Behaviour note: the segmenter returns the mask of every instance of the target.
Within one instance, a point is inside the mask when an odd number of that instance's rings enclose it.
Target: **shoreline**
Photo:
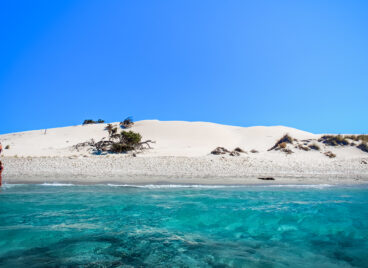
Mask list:
[[[264,157],[218,157],[214,156],[194,157],[161,157],[141,156],[135,157],[124,155],[125,156],[113,157],[94,156],[77,158],[63,157],[3,157],[2,160],[4,164],[3,183],[62,183],[85,184],[130,184],[134,185],[155,184],[227,185],[303,184],[329,184],[333,185],[350,184],[363,184],[368,183],[368,165],[362,164],[359,158],[353,159],[306,161],[280,155],[277,162],[274,158],[268,159]],[[274,177],[272,181],[257,179],[261,177]]]
[[[207,184],[171,183],[167,182],[153,183],[144,183],[128,184],[120,183],[122,184],[112,183],[78,183],[56,182],[19,182],[15,183],[4,183],[3,186],[5,188],[16,186],[28,185],[43,186],[67,187],[72,186],[92,186],[115,187],[147,188],[157,189],[164,188],[207,188],[211,189],[222,188],[240,188],[255,187],[266,188],[270,187],[279,188],[287,187],[294,188],[317,188],[340,187],[346,188],[351,187],[353,188],[358,187],[368,187],[368,182],[360,183],[341,183],[330,184],[322,183],[272,183],[262,183],[254,184],[250,183],[246,184]]]

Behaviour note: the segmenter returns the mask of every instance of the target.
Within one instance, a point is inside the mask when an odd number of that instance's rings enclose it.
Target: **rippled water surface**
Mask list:
[[[367,186],[353,187],[304,186],[284,187],[178,187],[160,186],[134,187],[107,185],[92,186],[52,185],[6,185],[0,191],[0,267],[74,267],[78,266],[97,267],[368,267],[368,190]]]

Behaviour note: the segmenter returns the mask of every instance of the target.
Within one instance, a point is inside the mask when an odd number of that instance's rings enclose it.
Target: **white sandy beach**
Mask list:
[[[339,147],[327,146],[317,141],[320,135],[282,126],[262,127],[238,127],[202,122],[193,122],[147,120],[137,122],[130,130],[141,133],[143,140],[151,139],[156,142],[153,147],[133,157],[132,153],[122,154],[95,155],[87,148],[78,151],[72,146],[92,139],[97,141],[109,135],[105,129],[107,124],[82,125],[67,127],[7,134],[0,136],[4,148],[9,144],[9,149],[4,150],[1,159],[5,166],[3,177],[4,183],[32,183],[55,182],[91,183],[143,184],[152,183],[217,184],[255,184],[264,183],[282,184],[286,183],[311,184],[368,183],[368,154],[352,146]],[[294,152],[290,155],[280,151],[268,151],[284,134],[288,134],[298,141],[292,144],[287,147]],[[239,147],[246,151],[239,156],[221,155],[211,155],[210,152],[218,146],[224,147],[230,150]],[[307,151],[296,148],[298,144],[310,144],[315,143],[321,147],[320,151],[313,150]],[[261,181],[258,177],[274,177],[275,181]],[[328,150],[337,156],[331,159],[325,155]],[[251,153],[254,149],[259,153]]]

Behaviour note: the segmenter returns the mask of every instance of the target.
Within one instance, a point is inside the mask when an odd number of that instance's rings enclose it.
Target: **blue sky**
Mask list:
[[[242,126],[265,125],[285,125],[317,133],[368,133],[368,1],[312,1],[218,1],[214,0],[156,1],[92,1],[44,1],[2,1],[0,11],[0,110],[1,116],[0,133],[57,127],[80,124],[84,119],[104,119],[108,121],[120,121],[131,115],[136,120],[151,119],[170,120],[205,121]]]

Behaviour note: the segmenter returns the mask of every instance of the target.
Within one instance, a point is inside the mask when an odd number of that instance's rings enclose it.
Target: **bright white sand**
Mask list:
[[[145,120],[137,122],[131,130],[138,132],[143,136],[143,140],[150,139],[156,141],[152,149],[143,152],[134,157],[130,154],[96,156],[86,149],[79,151],[74,150],[72,145],[92,139],[96,141],[107,136],[106,124],[100,124],[59,128],[33,131],[0,135],[3,146],[9,145],[10,149],[4,150],[1,158],[5,166],[3,180],[8,183],[31,182],[41,182],[118,183],[158,183],[156,182],[207,184],[242,184],[265,183],[339,183],[368,182],[368,154],[354,147],[328,147],[315,141],[321,136],[295,129],[281,126],[263,127],[236,127],[203,122],[194,122]],[[302,140],[311,139],[321,147],[321,151],[305,151],[298,149],[293,145],[287,145],[295,153],[288,155],[280,151],[268,151],[283,134],[288,134],[303,144]],[[237,146],[248,152],[239,156],[209,155],[218,145],[232,150]],[[277,180],[264,182],[256,179],[261,176],[272,176]],[[336,154],[336,158],[330,159],[323,154],[327,151],[331,151]],[[249,153],[253,148],[260,153]]]

